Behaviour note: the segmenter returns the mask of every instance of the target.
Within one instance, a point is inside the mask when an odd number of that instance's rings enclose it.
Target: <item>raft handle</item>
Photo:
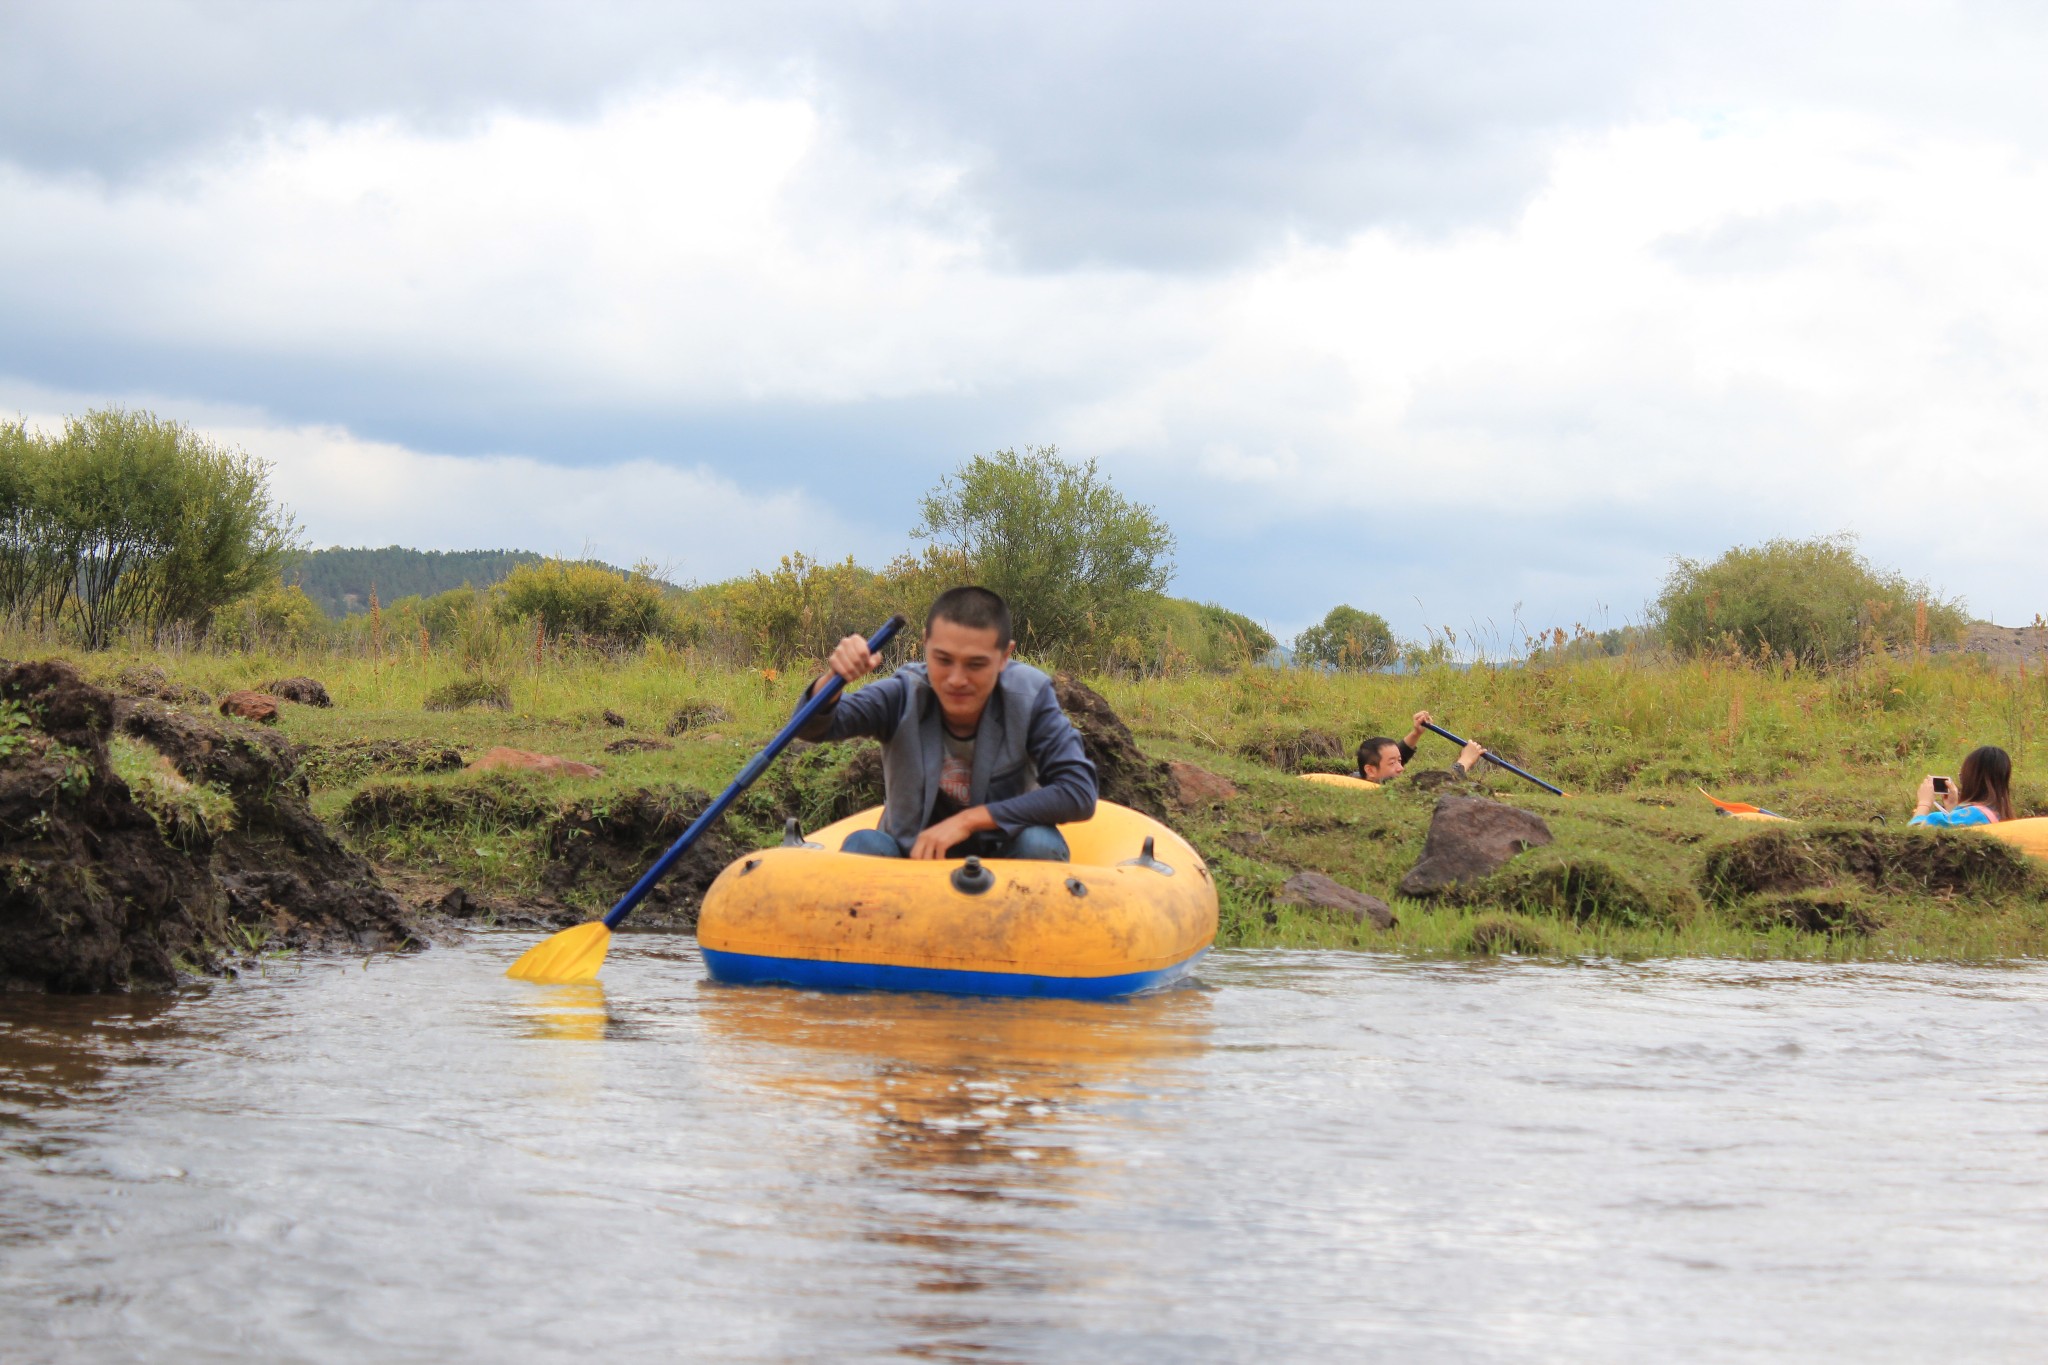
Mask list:
[[[806,840],[797,817],[789,817],[786,821],[781,846],[787,848],[822,849],[822,845]]]
[[[1066,879],[1064,884],[1067,890],[1074,896],[1078,898],[1085,898],[1089,892],[1087,886],[1077,878],[1071,876]]]
[[[995,885],[995,876],[981,862],[978,856],[969,856],[963,865],[951,874],[952,885],[963,894],[978,895],[985,893]]]
[[[1155,841],[1153,836],[1145,836],[1140,855],[1136,858],[1123,862],[1118,866],[1133,866],[1146,868],[1166,876],[1174,876],[1174,868],[1156,859],[1155,854]]]

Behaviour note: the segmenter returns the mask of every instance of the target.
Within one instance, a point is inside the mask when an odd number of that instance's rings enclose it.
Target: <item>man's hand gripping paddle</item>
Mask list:
[[[832,673],[766,747],[752,759],[729,786],[622,897],[602,918],[557,933],[526,951],[507,972],[509,977],[545,984],[577,983],[594,979],[603,965],[613,930],[703,834],[762,773],[798,732],[831,702],[844,685],[844,679]],[[870,650],[878,654],[907,623],[901,615],[894,616],[868,641]]]
[[[1487,761],[1507,770],[1558,796],[1565,797],[1569,794],[1487,751],[1484,756]],[[1434,723],[1424,722],[1426,728],[1463,748],[1469,742]]]

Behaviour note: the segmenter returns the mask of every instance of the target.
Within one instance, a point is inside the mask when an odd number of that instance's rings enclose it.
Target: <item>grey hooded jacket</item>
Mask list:
[[[1004,835],[1012,836],[1025,827],[1082,821],[1093,815],[1097,799],[1097,776],[1075,729],[1059,707],[1050,678],[1037,668],[1013,661],[1005,666],[978,724],[969,806],[986,805]],[[923,663],[909,663],[884,678],[847,693],[798,734],[809,741],[870,737],[882,742],[886,796],[880,827],[907,851],[930,822],[944,757],[943,718]]]

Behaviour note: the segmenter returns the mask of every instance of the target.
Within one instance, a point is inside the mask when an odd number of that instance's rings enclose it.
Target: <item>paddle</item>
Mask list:
[[[1554,794],[1564,797],[1569,794],[1488,751],[1484,756],[1486,760],[1511,772]],[[1468,741],[1433,723],[1424,722],[1424,727],[1463,748]]]
[[[594,980],[603,964],[613,930],[696,841],[761,774],[794,737],[842,688],[845,680],[833,673],[798,710],[791,720],[622,897],[602,918],[557,933],[526,951],[507,972],[508,977],[546,984],[562,984]],[[878,654],[907,622],[899,615],[891,617],[868,642],[870,650]]]

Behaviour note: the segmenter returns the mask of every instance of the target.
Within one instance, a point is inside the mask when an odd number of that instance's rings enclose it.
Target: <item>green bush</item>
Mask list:
[[[636,644],[648,638],[678,638],[686,632],[665,600],[662,586],[648,573],[624,574],[597,564],[556,560],[514,567],[496,589],[501,615],[514,620],[538,620],[549,634],[614,645]]]
[[[1340,604],[1331,610],[1321,623],[1302,632],[1295,640],[1295,658],[1298,663],[1342,669],[1364,669],[1388,667],[1400,657],[1400,646],[1387,622],[1380,615]]]
[[[292,520],[268,498],[268,465],[245,454],[214,445],[181,425],[146,413],[104,408],[68,420],[57,438],[30,432],[19,422],[0,427],[0,609],[23,623],[74,631],[89,649],[103,648],[131,627],[156,634],[176,624],[205,630],[218,610],[274,581],[294,544]]]
[[[1856,551],[1853,536],[1841,535],[1804,540],[1776,539],[1757,547],[1734,547],[1712,562],[1678,558],[1655,606],[1655,623],[1670,646],[1682,655],[1728,652],[1825,665],[1849,661],[1868,651],[1955,641],[1968,620],[1960,602],[1938,598],[1925,584],[1874,567]]]
[[[320,608],[299,586],[273,582],[216,613],[212,634],[215,640],[234,649],[262,646],[301,648],[325,639],[330,623]]]

